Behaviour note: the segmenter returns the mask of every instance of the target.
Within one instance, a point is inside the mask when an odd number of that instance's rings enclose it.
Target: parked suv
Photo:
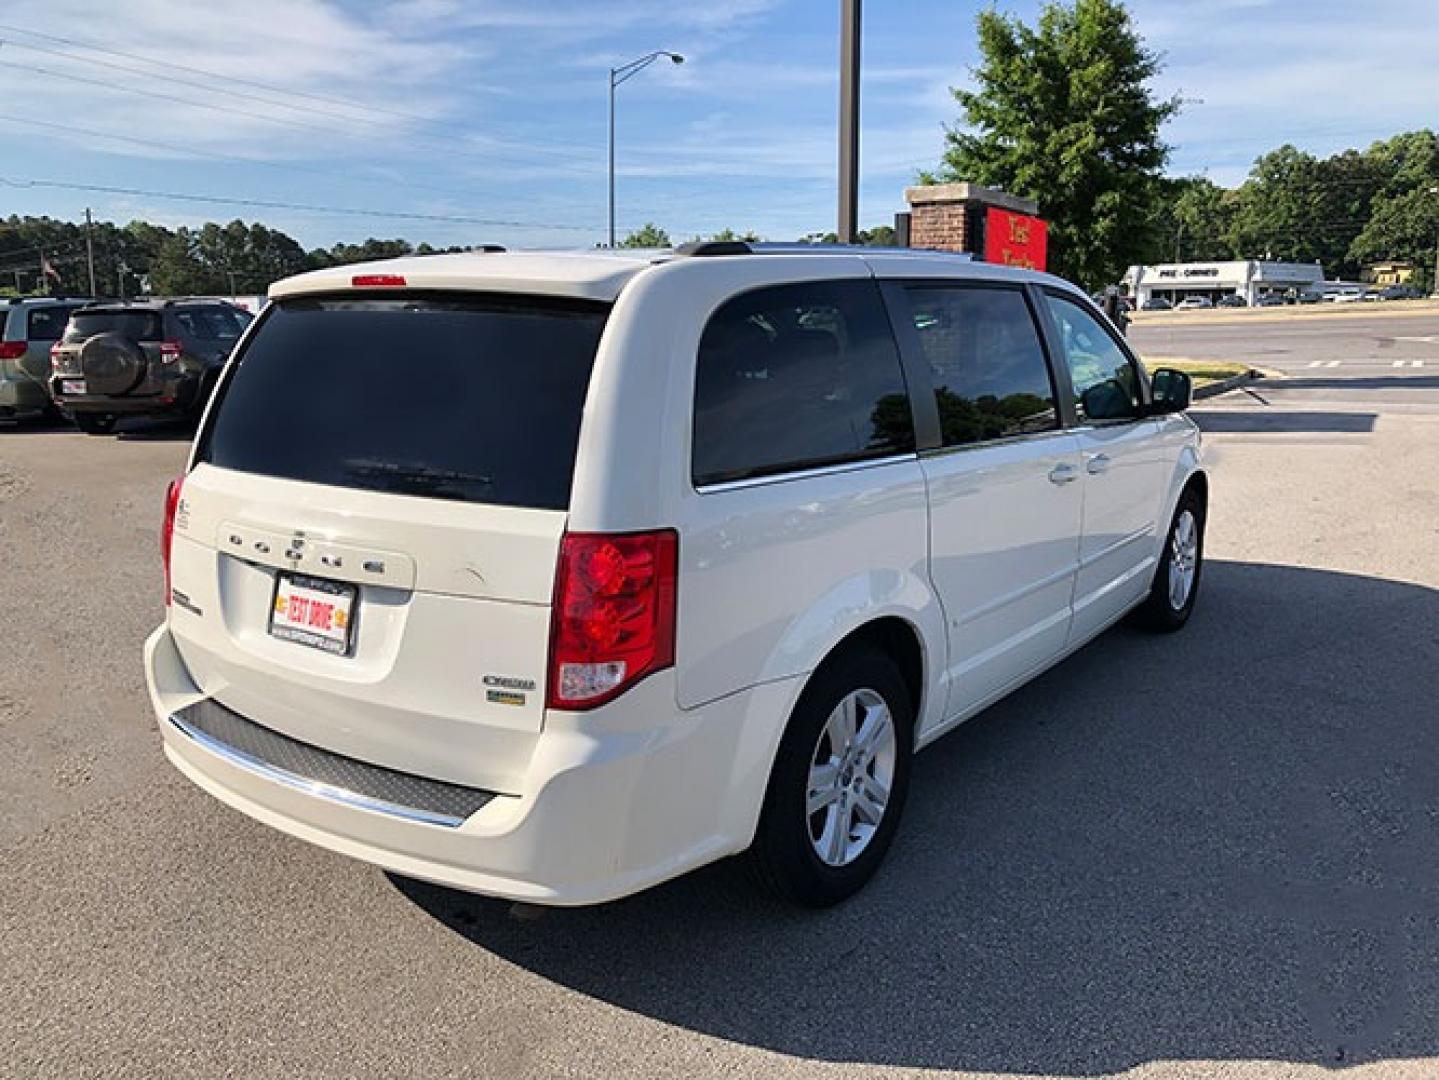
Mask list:
[[[79,298],[17,298],[0,305],[0,417],[25,417],[57,412],[47,389],[51,347],[60,337],[72,312],[93,301]]]
[[[122,415],[177,416],[199,417],[228,355],[253,316],[229,303],[204,300],[148,300],[90,306],[74,313],[51,353],[50,393],[55,403],[71,411],[78,426],[88,434],[108,434]]]
[[[875,872],[900,822],[915,752],[1132,613],[1161,631],[1185,625],[1199,587],[1208,492],[1184,374],[1162,370],[1152,379],[1086,295],[1056,277],[931,253],[768,248],[724,242],[666,254],[469,254],[324,270],[284,280],[226,368],[183,474],[169,490],[163,532],[167,618],[144,647],[150,694],[170,761],[218,799],[290,834],[405,874],[496,896],[555,905],[603,902],[745,850],[781,894],[814,906],[844,899]]]

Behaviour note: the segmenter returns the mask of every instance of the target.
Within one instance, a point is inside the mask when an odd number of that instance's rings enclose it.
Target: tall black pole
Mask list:
[[[861,0],[841,0],[839,163],[838,241],[842,244],[856,243],[858,228],[859,135],[861,24]]]
[[[89,296],[93,298],[97,295],[96,288],[94,257],[92,237],[92,222],[91,209],[87,207],[85,213],[86,241],[87,261],[89,288]]]

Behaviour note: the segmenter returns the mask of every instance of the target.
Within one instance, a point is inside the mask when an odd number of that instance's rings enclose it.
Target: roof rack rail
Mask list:
[[[679,257],[705,257],[756,254],[845,254],[935,256],[952,258],[958,261],[973,261],[974,255],[967,253],[913,248],[870,245],[794,242],[750,242],[734,240],[718,241],[693,241],[674,247],[674,254]]]

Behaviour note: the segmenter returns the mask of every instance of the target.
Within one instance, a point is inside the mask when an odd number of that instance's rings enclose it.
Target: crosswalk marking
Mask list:
[[[1393,361],[1392,367],[1397,368],[1411,367],[1414,368],[1424,368],[1424,360],[1407,360],[1401,359]]]

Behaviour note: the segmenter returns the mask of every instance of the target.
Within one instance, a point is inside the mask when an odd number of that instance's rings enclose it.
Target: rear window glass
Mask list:
[[[148,341],[159,340],[162,336],[161,318],[158,312],[147,310],[130,310],[126,311],[78,311],[73,314],[63,336],[66,342],[80,341],[104,333],[117,333],[133,341]]]
[[[189,337],[203,341],[236,341],[253,317],[245,313],[225,307],[215,306],[202,308],[182,308],[174,310],[173,315],[183,334]]]
[[[56,341],[60,339],[64,331],[66,324],[76,307],[58,306],[32,308],[28,313],[27,338],[32,341]]]
[[[697,486],[850,462],[915,450],[911,410],[896,345],[877,286],[867,279],[783,285],[756,289],[728,301],[712,316],[703,333],[697,363],[693,432],[692,477]]]
[[[444,499],[546,509],[567,508],[584,401],[608,306],[589,302],[494,296],[418,296],[374,298],[354,297],[286,300],[272,307],[236,362],[201,445],[199,460],[234,470],[314,483]]]

